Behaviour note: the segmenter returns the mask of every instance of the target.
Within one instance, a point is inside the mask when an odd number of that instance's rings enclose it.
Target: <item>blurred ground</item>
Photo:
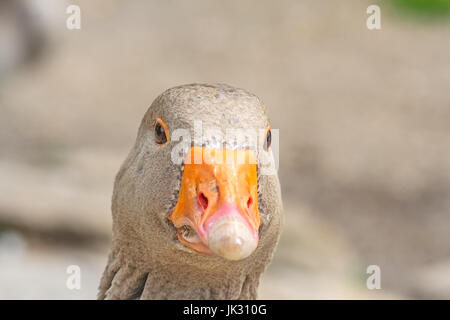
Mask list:
[[[165,1],[76,1],[82,9],[82,30],[65,30],[65,6],[53,15],[48,43],[36,62],[1,75],[0,83],[0,298],[94,298],[98,281],[106,260],[111,223],[109,206],[114,176],[134,141],[141,118],[153,99],[166,88],[190,82],[223,82],[250,90],[262,98],[269,108],[273,128],[280,128],[280,175],[285,206],[286,227],[274,261],[263,278],[260,298],[450,298],[450,128],[450,23],[424,23],[401,17],[382,6],[382,31],[369,31],[365,26],[367,1],[257,1],[197,2]],[[67,265],[78,264],[82,270],[82,291],[70,291],[65,286]],[[382,290],[370,291],[365,288],[367,265],[378,264],[382,272]],[[52,1],[42,1],[50,7],[55,7]]]

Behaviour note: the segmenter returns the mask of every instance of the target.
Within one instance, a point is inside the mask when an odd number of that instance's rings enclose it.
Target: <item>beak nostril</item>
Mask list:
[[[200,192],[198,195],[198,201],[201,207],[205,210],[207,209],[208,205],[208,198],[202,193],[204,192]]]
[[[247,202],[247,208],[250,208],[253,203],[253,198],[250,196]]]

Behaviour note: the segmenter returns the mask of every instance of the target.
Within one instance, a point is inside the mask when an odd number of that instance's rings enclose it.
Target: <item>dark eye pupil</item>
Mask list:
[[[266,135],[266,140],[264,144],[264,149],[267,151],[269,148],[271,144],[271,131],[269,130]]]
[[[155,127],[155,139],[158,144],[162,144],[166,142],[167,141],[167,137],[166,136],[165,131],[161,124],[157,123]]]

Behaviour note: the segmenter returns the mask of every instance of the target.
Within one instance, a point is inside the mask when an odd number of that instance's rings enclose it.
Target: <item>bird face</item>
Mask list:
[[[134,148],[117,175],[113,200],[113,216],[118,236],[128,242],[131,233],[136,233],[148,254],[155,258],[166,254],[165,260],[191,262],[200,265],[207,261],[238,260],[243,260],[262,247],[274,247],[279,231],[266,232],[270,219],[279,213],[281,205],[277,175],[265,176],[261,174],[262,163],[273,156],[270,149],[271,133],[264,107],[258,98],[244,90],[222,85],[187,85],[170,89],[158,97],[149,108],[143,119]],[[238,131],[242,129],[255,133],[255,143],[239,140],[228,141],[227,129]],[[211,127],[213,132],[222,132],[222,137],[213,139],[206,133]],[[196,254],[199,259],[188,259],[179,249]],[[199,121],[203,130],[200,141],[197,140],[196,125]],[[179,130],[185,130],[192,139],[186,143],[185,136],[175,134]],[[173,154],[179,154],[179,162],[173,159]],[[271,224],[271,228],[278,228],[276,224]],[[124,226],[131,228],[126,232]],[[184,143],[180,149],[180,142]],[[273,251],[267,249],[268,254]]]
[[[135,143],[116,176],[112,200],[113,241],[108,264],[102,278],[99,297],[134,297],[139,293],[141,298],[195,298],[242,299],[256,298],[259,278],[272,258],[280,235],[283,218],[280,185],[273,165],[277,147],[276,143],[271,144],[272,136],[264,106],[256,96],[244,90],[220,84],[190,84],[169,89],[156,98],[145,114],[140,126]],[[226,135],[229,128],[236,134]],[[239,139],[243,136],[251,139]]]

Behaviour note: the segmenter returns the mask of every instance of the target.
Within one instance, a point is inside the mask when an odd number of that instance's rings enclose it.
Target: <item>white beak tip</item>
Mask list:
[[[257,246],[258,240],[252,233],[248,226],[242,220],[242,218],[230,217],[223,217],[212,226],[208,234],[208,245],[211,250],[218,255],[230,260],[241,260],[246,258],[253,253]]]

